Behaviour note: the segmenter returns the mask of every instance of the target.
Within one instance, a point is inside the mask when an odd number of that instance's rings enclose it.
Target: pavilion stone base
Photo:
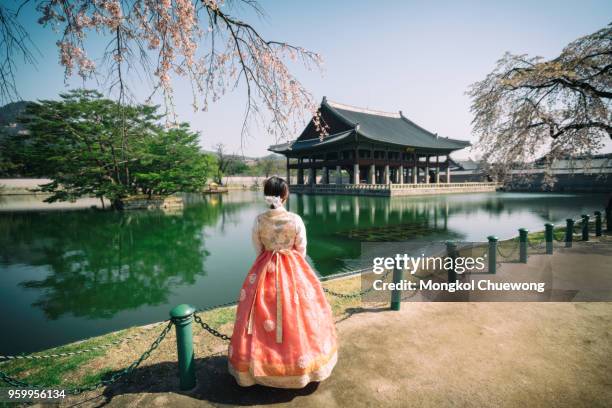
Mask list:
[[[384,196],[388,197],[422,195],[462,193],[489,192],[495,192],[503,186],[499,183],[477,182],[464,183],[416,184],[391,184],[387,185],[381,184],[347,184],[291,185],[289,190],[293,193],[304,194],[326,194],[376,196]]]

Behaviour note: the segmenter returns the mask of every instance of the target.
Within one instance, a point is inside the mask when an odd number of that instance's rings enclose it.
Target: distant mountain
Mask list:
[[[26,108],[28,104],[33,103],[29,101],[19,101],[17,102],[13,102],[0,107],[0,126],[7,126],[11,124],[16,122],[18,117],[24,113]]]
[[[20,101],[18,102],[13,102],[0,107],[0,133],[16,134],[17,133],[27,132],[22,125],[18,123],[18,119],[25,111],[28,104],[33,103],[29,101]]]

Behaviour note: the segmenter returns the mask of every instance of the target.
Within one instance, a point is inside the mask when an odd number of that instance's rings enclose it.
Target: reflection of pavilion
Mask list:
[[[490,191],[496,188],[492,183],[471,183],[451,184],[449,153],[471,145],[466,141],[441,137],[422,128],[405,117],[402,113],[390,113],[368,110],[330,102],[324,98],[320,107],[320,120],[329,135],[321,139],[314,118],[295,141],[270,147],[271,151],[287,156],[287,178],[292,181],[291,170],[297,170],[297,181],[292,188],[292,192],[367,194],[372,195],[393,195],[428,194],[440,192]],[[348,174],[349,183],[344,183],[343,174]]]
[[[310,195],[306,196],[296,195],[290,201],[290,209],[302,215],[303,219],[315,221],[311,227],[318,228],[325,228],[325,220],[329,220],[347,228],[366,228],[374,226],[392,226],[409,223],[418,223],[425,226],[430,233],[447,231],[447,225],[450,209],[448,201],[440,201],[430,200],[418,201],[406,199],[390,200],[382,198],[362,196],[338,196],[334,197]],[[319,220],[324,220],[321,224]]]

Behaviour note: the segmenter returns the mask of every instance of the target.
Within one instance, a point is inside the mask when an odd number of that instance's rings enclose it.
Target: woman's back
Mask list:
[[[287,211],[283,206],[289,194],[287,182],[277,177],[272,177],[264,184],[264,199],[272,208],[256,217],[253,227],[252,236],[257,256],[244,281],[239,293],[235,324],[228,352],[228,368],[239,384],[246,387],[255,384],[286,388],[301,388],[310,382],[323,380],[329,376],[337,360],[337,341],[332,312],[317,276],[306,260],[306,229],[300,216]]]
[[[271,209],[266,212],[259,215],[256,220],[253,231],[253,241],[257,251],[267,250],[272,251],[277,250],[296,249],[305,256],[306,241],[306,237],[304,225],[301,218],[296,214],[290,212],[281,207],[275,209]]]

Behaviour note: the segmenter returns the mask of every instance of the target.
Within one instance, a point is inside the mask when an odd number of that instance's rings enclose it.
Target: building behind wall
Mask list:
[[[511,171],[510,176],[504,185],[506,190],[515,191],[533,191],[576,192],[599,192],[603,193],[612,192],[612,153],[593,155],[589,158],[583,157],[565,158],[555,161],[548,171],[544,158],[537,160],[528,167]],[[482,182],[493,181],[487,173],[482,162],[470,160],[450,160],[451,177],[455,183],[466,182]],[[545,175],[547,170],[552,177],[552,183],[547,183]]]
[[[513,170],[511,179],[507,184],[507,189],[515,191],[540,191],[608,193],[612,192],[612,153],[594,155],[590,157],[567,157],[556,161],[552,164],[550,172],[554,179],[553,185],[546,183],[545,176],[546,167],[544,158],[537,160],[531,168],[519,170]]]

